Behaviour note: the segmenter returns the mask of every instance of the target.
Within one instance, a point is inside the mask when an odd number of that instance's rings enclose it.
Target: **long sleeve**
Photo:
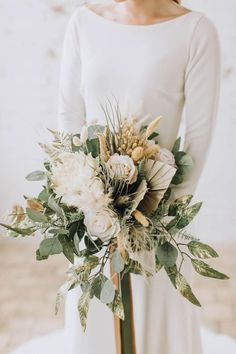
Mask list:
[[[193,194],[198,184],[202,172],[207,159],[214,131],[218,111],[220,91],[221,73],[221,54],[219,37],[215,26],[210,19],[203,15],[198,22],[194,30],[189,50],[189,56],[185,74],[185,83],[184,87],[185,101],[184,111],[185,115],[185,124],[184,151],[188,152],[192,157],[194,161],[194,166],[191,172],[185,175],[184,182],[173,188],[173,196],[176,198],[186,194]]]
[[[60,72],[58,96],[58,111],[57,116],[58,130],[70,133],[76,133],[80,131],[81,127],[85,122],[85,107],[83,98],[80,91],[81,69],[80,46],[79,35],[78,10],[77,8],[70,18],[66,28],[64,37],[60,67]]]

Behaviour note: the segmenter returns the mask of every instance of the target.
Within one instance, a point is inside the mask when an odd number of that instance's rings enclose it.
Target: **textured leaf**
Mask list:
[[[201,305],[198,300],[193,293],[191,288],[190,286],[182,274],[178,273],[177,273],[175,281],[176,283],[176,287],[185,298],[195,305],[201,307]]]
[[[173,202],[169,205],[168,214],[170,216],[176,216],[176,215],[180,209],[181,210],[187,207],[191,201],[193,197],[193,195],[186,195],[179,198],[178,198]]]
[[[113,253],[112,258],[112,268],[114,273],[121,273],[119,272],[123,271],[124,267],[124,263],[123,259],[120,254],[121,253],[117,250]]]
[[[107,304],[111,303],[114,299],[115,295],[115,288],[112,282],[109,279],[105,281],[106,282],[102,285],[101,296],[100,294],[100,299],[103,303]]]
[[[204,259],[218,257],[218,255],[216,251],[208,245],[200,242],[198,241],[193,240],[187,244],[188,248],[192,255],[193,255],[196,257]]]
[[[93,255],[91,256],[86,257],[84,261],[85,265],[89,266],[90,269],[92,269],[96,268],[99,263],[99,257]]]
[[[115,291],[115,296],[113,302],[112,302],[106,305],[110,308],[114,315],[115,315],[121,319],[122,320],[124,320],[124,309],[121,297],[118,290]]]
[[[32,235],[35,231],[35,228],[30,227],[26,228],[23,228],[13,227],[9,225],[2,223],[0,223],[1,226],[5,228],[14,232],[19,235],[26,236]]]
[[[61,228],[53,228],[51,229],[47,232],[54,234],[68,235],[68,230]]]
[[[33,209],[27,208],[26,207],[26,212],[28,216],[32,221],[42,223],[47,223],[48,221],[47,217],[42,213]]]
[[[78,309],[81,325],[84,331],[86,330],[87,322],[87,318],[90,302],[91,298],[90,294],[90,290],[88,288],[81,296],[78,303]]]
[[[128,211],[128,214],[131,215],[137,208],[140,203],[143,199],[148,190],[147,185],[147,183],[145,179],[143,179],[139,185],[137,189],[134,194],[132,201],[131,207]]]
[[[81,265],[75,268],[76,278],[78,282],[78,283],[82,284],[86,282],[87,281],[91,271],[90,266],[89,268],[88,264],[86,265]]]
[[[165,270],[169,278],[170,278],[171,282],[176,289],[176,277],[178,272],[177,270],[177,266],[175,265],[171,267],[165,267]]]
[[[178,255],[178,251],[171,243],[167,242],[166,242],[156,248],[156,255],[158,259],[161,264],[167,267],[171,267],[175,265]]]
[[[26,180],[31,181],[40,181],[45,179],[46,177],[46,175],[44,171],[35,171],[31,173],[26,176]]]
[[[71,287],[74,282],[74,279],[69,279],[71,280],[66,281],[59,289],[57,294],[55,306],[55,314],[57,314],[59,310],[60,304],[62,300],[65,296],[68,291]]]
[[[175,226],[179,229],[181,229],[187,226],[194,218],[198,213],[202,205],[202,202],[199,202],[185,209],[181,217]]]
[[[192,264],[197,273],[198,273],[203,276],[219,279],[225,280],[230,278],[226,275],[214,269],[204,262],[200,260],[192,259]]]
[[[39,252],[42,257],[46,257],[50,255],[58,254],[62,253],[63,250],[61,244],[56,236],[52,238],[44,239],[40,244],[39,248]]]

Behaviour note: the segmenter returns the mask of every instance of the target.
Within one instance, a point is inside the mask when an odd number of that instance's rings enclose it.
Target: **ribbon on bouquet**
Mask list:
[[[124,314],[125,316],[124,320],[120,320],[117,316],[114,316],[115,342],[116,340],[116,354],[136,354],[135,332],[134,323],[133,305],[132,290],[131,278],[130,273],[126,273],[122,275],[120,281],[117,274],[112,273],[112,267],[111,269],[111,273],[114,285],[118,288],[120,287],[121,294],[124,307]]]

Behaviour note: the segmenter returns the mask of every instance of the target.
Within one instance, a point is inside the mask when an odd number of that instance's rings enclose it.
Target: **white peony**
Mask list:
[[[94,238],[98,238],[103,242],[109,241],[109,240],[117,235],[120,231],[120,224],[118,219],[115,213],[113,212],[108,208],[104,208],[99,210],[90,212],[85,214],[84,223],[90,236]]]
[[[83,191],[84,187],[90,183],[95,177],[97,173],[98,167],[98,161],[90,155],[86,155],[82,152],[70,153],[62,153],[58,156],[59,160],[52,166],[52,181],[54,186],[54,190],[57,195],[62,197],[63,202],[70,206],[74,206],[78,207],[80,196],[81,191]]]
[[[105,207],[109,207],[108,206],[111,201],[110,193],[106,194],[104,192],[104,183],[98,178],[93,178],[90,182],[85,185],[84,186],[82,191],[78,197],[77,198],[78,207],[85,213],[88,213],[92,211],[90,210],[98,210]]]
[[[155,159],[169,165],[174,167],[175,165],[175,159],[173,153],[169,150],[165,148],[161,148],[159,152],[155,155]]]
[[[134,163],[133,159],[126,155],[120,155],[116,153],[110,157],[106,164],[110,175],[113,178],[117,178],[115,179],[121,180],[130,184],[134,183],[137,179],[138,173],[138,171]]]

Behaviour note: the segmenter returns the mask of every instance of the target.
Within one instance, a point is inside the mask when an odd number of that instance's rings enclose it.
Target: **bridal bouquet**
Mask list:
[[[180,150],[180,138],[177,139],[171,151],[159,145],[157,129],[162,117],[157,117],[148,125],[143,124],[143,120],[138,120],[134,117],[122,117],[118,105],[110,112],[103,107],[107,123],[105,126],[97,125],[82,128],[81,132],[75,135],[52,131],[53,141],[49,144],[40,144],[48,156],[44,164],[44,169],[30,173],[26,178],[30,181],[45,181],[42,190],[36,198],[25,197],[27,207],[13,206],[10,225],[2,224],[11,236],[25,236],[34,235],[38,230],[44,236],[36,253],[38,260],[46,260],[49,256],[62,253],[72,263],[67,272],[68,278],[65,284],[59,289],[56,305],[56,312],[63,296],[70,290],[80,285],[82,292],[78,305],[80,320],[84,331],[90,302],[95,297],[110,308],[116,316],[122,320],[129,315],[130,307],[125,304],[127,286],[122,287],[130,273],[151,277],[163,268],[175,288],[186,298],[195,305],[200,306],[199,302],[181,271],[184,260],[189,260],[196,272],[204,276],[222,279],[229,277],[215,270],[201,259],[219,256],[210,246],[202,243],[190,234],[187,228],[200,209],[202,203],[191,204],[192,195],[185,195],[175,200],[171,200],[171,190],[176,184],[180,184],[193,166],[193,159],[185,152]],[[108,261],[111,269],[111,277],[106,274],[105,269]]]

